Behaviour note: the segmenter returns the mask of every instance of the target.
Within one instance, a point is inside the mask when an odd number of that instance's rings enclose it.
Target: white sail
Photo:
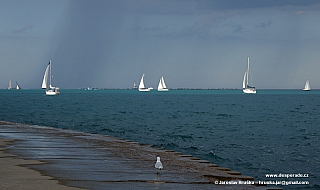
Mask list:
[[[144,89],[145,88],[144,81],[144,75],[143,73],[141,80],[140,79],[139,89]]]
[[[163,89],[162,80],[161,79],[163,78],[161,78],[158,85],[158,91]]]
[[[305,86],[303,90],[305,91],[309,91],[310,89],[309,79],[308,81],[307,79]]]
[[[163,75],[160,79],[158,86],[158,91],[168,91],[168,90],[164,81]]]
[[[246,82],[247,70],[244,75],[243,84],[243,89],[247,88],[246,87]]]
[[[161,79],[163,88],[166,89],[167,88],[164,80],[163,75]]]
[[[42,85],[42,89],[46,89],[47,87],[47,85],[48,79],[50,66],[51,60],[48,64],[47,69],[46,67],[45,73],[43,79]]]
[[[9,81],[8,89],[12,89],[12,87],[11,78]]]
[[[21,89],[21,88],[17,82],[16,80],[16,89]]]
[[[139,86],[138,90],[141,91],[149,91],[153,88],[149,87],[151,88],[145,88],[144,81],[144,75],[143,73],[141,80],[139,84]]]

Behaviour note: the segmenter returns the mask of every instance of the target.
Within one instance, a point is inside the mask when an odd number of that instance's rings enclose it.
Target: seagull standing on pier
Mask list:
[[[156,169],[161,170],[163,169],[163,166],[160,160],[160,157],[157,157],[157,160],[155,166]],[[159,171],[156,172],[159,173]]]

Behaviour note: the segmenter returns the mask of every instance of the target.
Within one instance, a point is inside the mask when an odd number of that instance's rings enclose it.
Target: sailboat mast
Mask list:
[[[248,58],[248,63],[247,74],[246,78],[247,77],[246,81],[246,85],[250,84],[249,83],[249,56]]]
[[[50,68],[50,73],[49,78],[50,76],[50,89],[51,87],[51,77],[52,79],[51,70],[51,60],[49,60],[50,67],[49,70]]]

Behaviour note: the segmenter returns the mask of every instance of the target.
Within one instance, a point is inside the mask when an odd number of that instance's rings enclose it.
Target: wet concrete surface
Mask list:
[[[13,143],[7,147],[9,153],[17,155],[21,158],[32,160],[38,160],[46,162],[45,164],[33,165],[27,166],[33,169],[40,172],[44,175],[53,177],[61,183],[69,186],[90,189],[266,189],[266,187],[258,187],[250,185],[216,185],[215,183],[222,181],[254,180],[248,176],[242,176],[240,172],[231,171],[227,168],[221,168],[207,161],[203,161],[190,155],[186,155],[168,150],[157,149],[150,146],[103,135],[85,133],[48,127],[20,124],[0,122],[0,139],[16,139]],[[160,156],[165,168],[158,173],[154,166],[157,156]]]

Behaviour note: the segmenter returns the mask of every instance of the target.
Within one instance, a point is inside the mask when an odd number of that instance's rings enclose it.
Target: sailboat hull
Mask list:
[[[46,95],[52,96],[55,95],[59,95],[61,93],[58,92],[46,91]]]
[[[247,88],[242,90],[244,91],[243,92],[247,94],[256,94],[256,90],[255,89],[251,89]]]
[[[158,91],[162,92],[169,91],[169,89],[165,88],[158,88]]]
[[[148,89],[139,89],[141,88],[137,89],[141,92],[146,92],[150,91],[149,87]]]
[[[60,93],[59,89],[48,89],[50,90],[46,90],[46,95],[51,95],[49,96],[55,95],[59,95]]]
[[[53,92],[47,92],[46,90],[46,95],[50,96],[59,95],[61,93]]]

